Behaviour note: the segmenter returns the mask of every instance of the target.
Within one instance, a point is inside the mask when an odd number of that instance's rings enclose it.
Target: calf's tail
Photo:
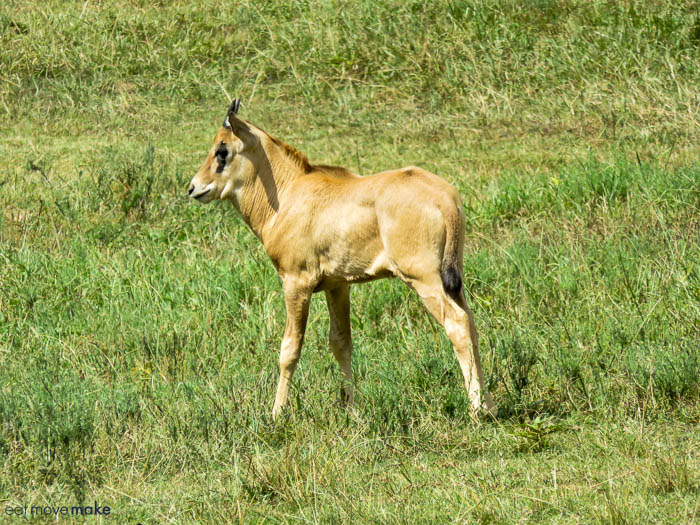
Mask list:
[[[447,213],[442,212],[445,219],[446,233],[446,238],[440,270],[441,279],[446,293],[455,300],[459,297],[463,287],[461,272],[463,249],[463,243],[465,228],[465,223],[463,213],[459,207]]]

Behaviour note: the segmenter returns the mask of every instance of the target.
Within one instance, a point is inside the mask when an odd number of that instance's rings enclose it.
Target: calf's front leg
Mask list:
[[[287,401],[289,389],[289,383],[293,375],[300,356],[308,314],[311,291],[305,288],[292,284],[285,283],[284,289],[287,314],[287,321],[280,352],[280,377],[272,413],[273,420],[277,418]]]
[[[349,406],[353,405],[354,400],[353,391],[353,375],[351,363],[352,351],[350,314],[350,306],[349,285],[343,285],[325,292],[330,316],[329,346],[341,369],[343,380],[343,396],[345,403]]]

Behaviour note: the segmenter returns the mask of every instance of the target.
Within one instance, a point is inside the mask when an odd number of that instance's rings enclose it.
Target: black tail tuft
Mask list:
[[[451,297],[456,300],[459,296],[462,289],[462,281],[460,273],[455,264],[451,264],[441,271],[441,278],[445,292]]]

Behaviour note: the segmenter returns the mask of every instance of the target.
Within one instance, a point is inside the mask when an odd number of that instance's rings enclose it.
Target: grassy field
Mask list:
[[[562,523],[698,523],[700,511],[700,7],[696,1],[509,0],[348,2],[308,0],[297,2],[48,1],[38,4],[9,0],[0,11],[0,306],[0,522],[56,522],[56,517],[7,514],[7,507],[109,505],[110,517],[62,517],[59,521],[135,523]],[[340,373],[327,347],[328,315],[321,297],[312,302],[305,346],[285,416],[273,424],[271,414],[285,314],[279,279],[257,240],[228,205],[201,207],[187,200],[185,188],[203,159],[233,95],[243,98],[242,116],[307,153],[312,162],[344,165],[363,174],[414,163],[438,173],[460,188],[468,218],[464,278],[477,323],[487,381],[501,409],[496,421],[472,422],[456,359],[444,333],[401,282],[383,281],[352,288],[357,407],[349,412],[340,403]]]

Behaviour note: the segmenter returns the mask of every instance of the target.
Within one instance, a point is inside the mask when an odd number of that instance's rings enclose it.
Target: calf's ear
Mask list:
[[[231,129],[236,136],[241,139],[244,143],[249,144],[257,143],[258,139],[257,137],[245,122],[238,118],[237,114],[241,103],[240,99],[236,98],[232,102],[228,109],[226,117],[223,123],[224,127]]]

